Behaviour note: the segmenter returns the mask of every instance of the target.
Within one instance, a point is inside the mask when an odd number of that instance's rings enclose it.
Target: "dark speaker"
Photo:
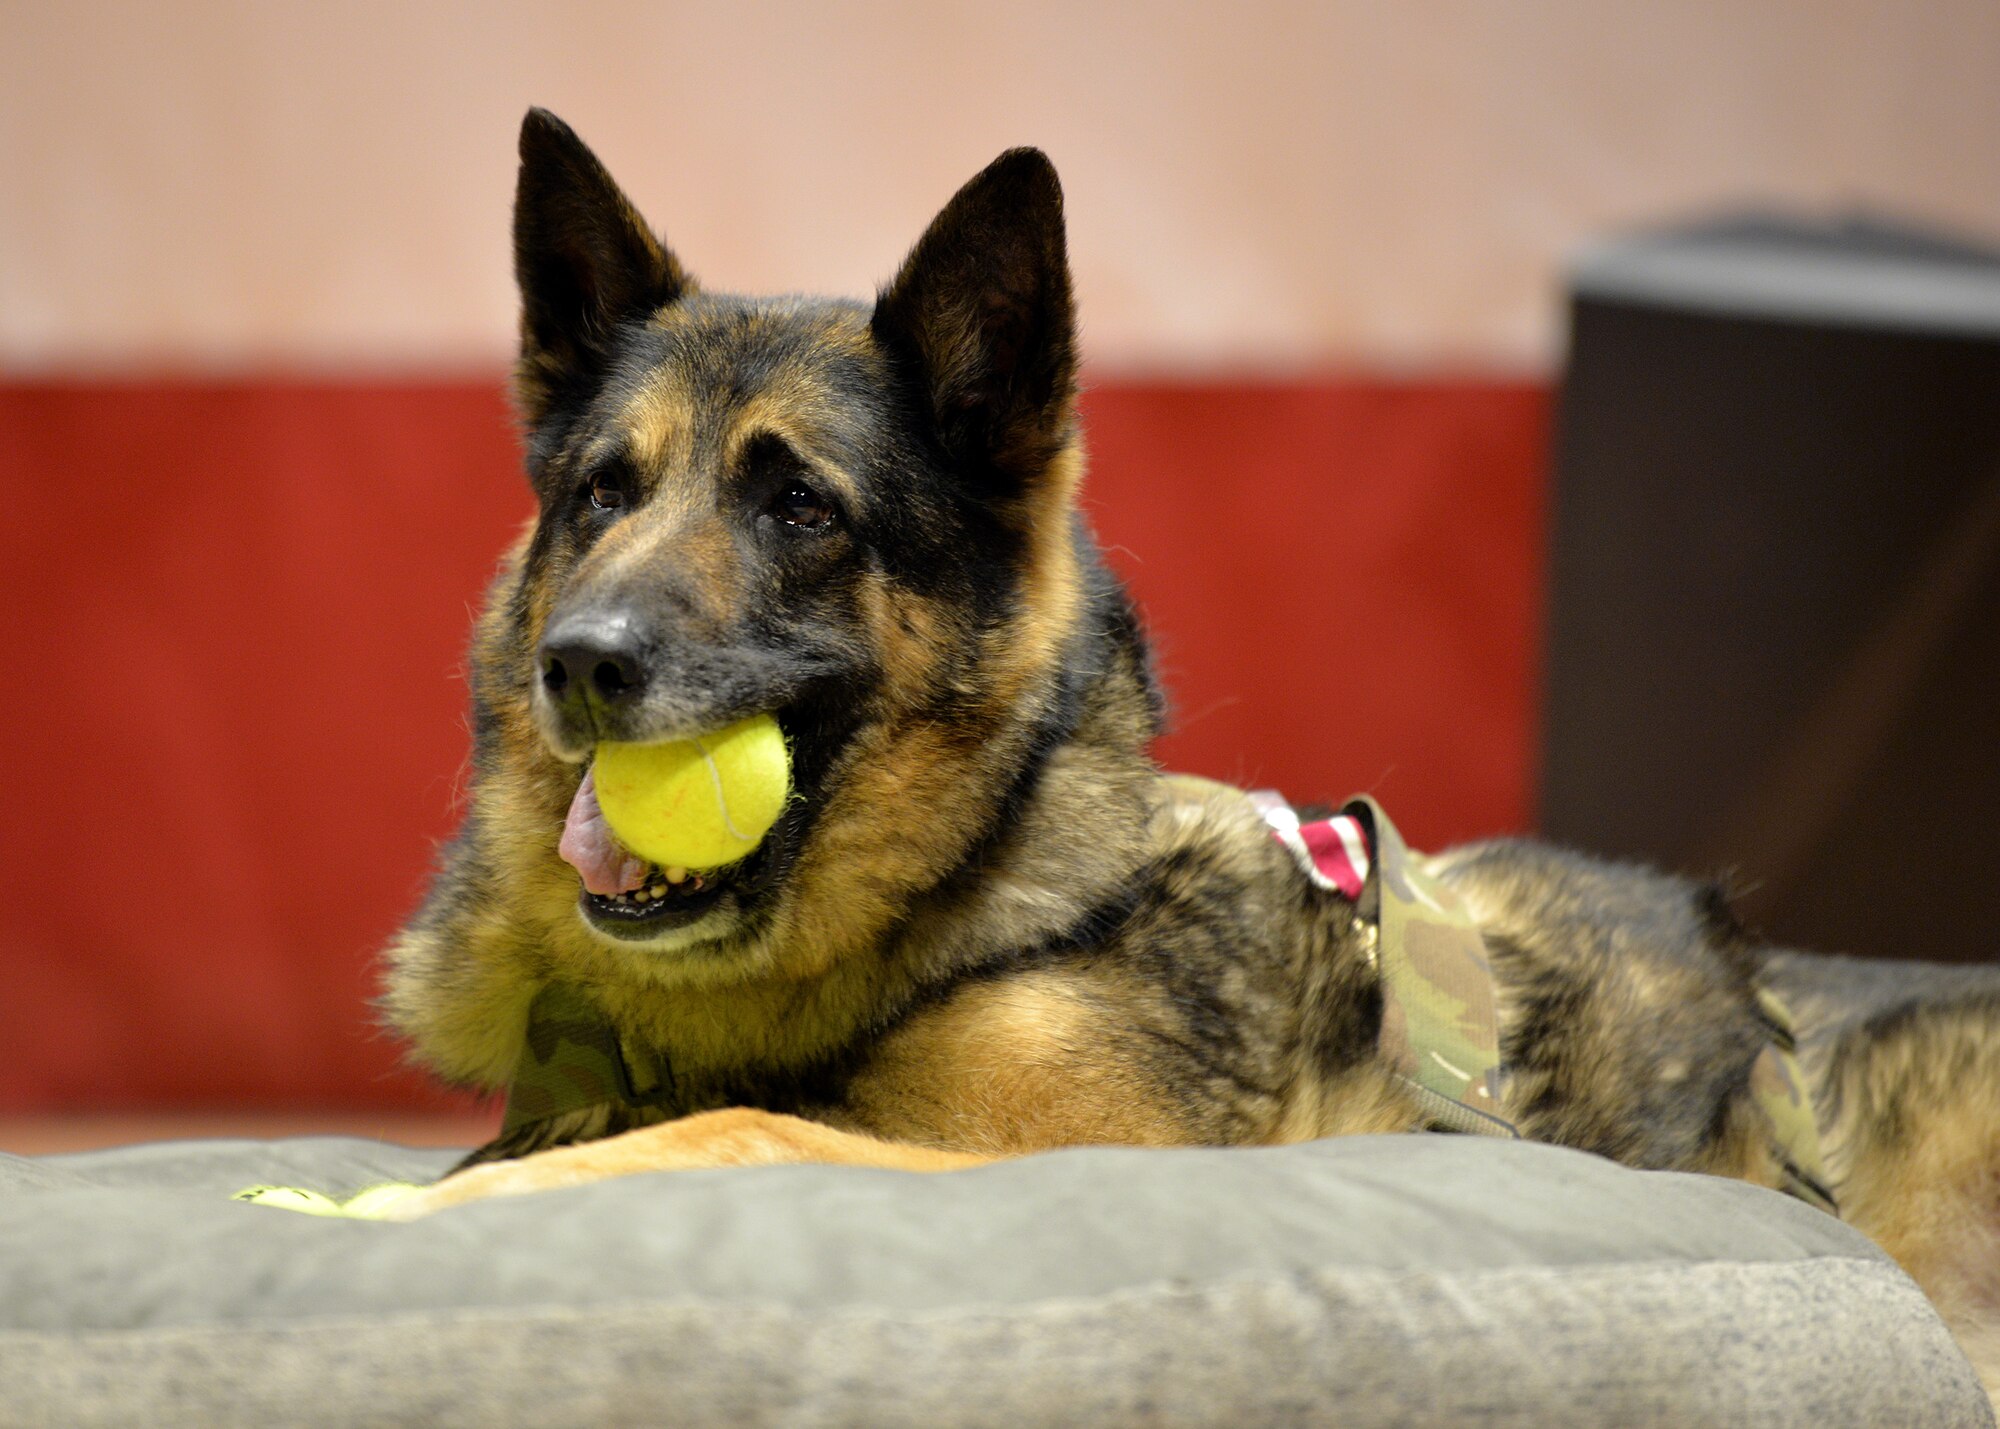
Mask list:
[[[1571,348],[1560,406],[1552,512],[1551,593],[1540,824],[1551,839],[1727,881],[1749,921],[1776,940],[1826,951],[1963,961],[2000,958],[2000,254],[1877,226],[1746,219],[1610,243],[1572,269]]]

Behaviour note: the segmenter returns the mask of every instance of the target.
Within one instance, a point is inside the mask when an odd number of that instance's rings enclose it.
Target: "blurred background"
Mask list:
[[[515,323],[507,241],[516,126],[530,103],[570,120],[708,287],[869,294],[956,186],[1008,145],[1040,144],[1063,173],[1086,350],[1091,513],[1146,610],[1176,710],[1166,763],[1306,799],[1374,792],[1421,845],[1538,827],[1603,849],[1733,875],[1779,932],[1850,952],[1985,956],[1877,937],[1870,906],[1947,903],[1981,937],[1996,885],[1984,854],[2000,717],[1992,639],[1999,308],[1988,244],[2000,237],[2000,9],[1987,0],[1743,0],[964,6],[896,3],[0,4],[0,608],[9,654],[0,925],[0,1150],[46,1149],[162,1133],[328,1129],[468,1141],[495,1115],[408,1072],[369,1015],[376,949],[418,901],[437,842],[453,828],[466,748],[463,642],[494,558],[531,511],[502,386]]]

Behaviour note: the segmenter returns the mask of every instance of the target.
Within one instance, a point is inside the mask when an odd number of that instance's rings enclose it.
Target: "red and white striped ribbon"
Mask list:
[[[1339,892],[1351,900],[1359,898],[1371,868],[1371,859],[1365,828],[1356,818],[1343,815],[1302,823],[1293,807],[1274,790],[1258,790],[1249,795],[1276,838],[1294,853],[1306,873],[1318,886]]]

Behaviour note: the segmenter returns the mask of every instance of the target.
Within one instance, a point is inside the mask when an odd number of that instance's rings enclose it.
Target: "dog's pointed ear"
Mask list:
[[[1039,149],[1011,149],[966,184],[940,212],[878,300],[872,320],[876,339],[914,375],[948,455],[993,495],[1004,498],[1024,491],[1072,437],[1075,378],[1074,323],[1060,184],[1053,165]]]
[[[562,120],[543,109],[529,109],[518,138],[520,162],[514,216],[515,273],[521,296],[521,358],[516,379],[517,399],[530,426],[538,425],[558,401],[586,397],[605,377],[619,325],[641,318],[692,291],[694,284],[588,147]]]

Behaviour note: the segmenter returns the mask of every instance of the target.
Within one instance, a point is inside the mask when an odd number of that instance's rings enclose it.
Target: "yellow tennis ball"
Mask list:
[[[270,1185],[253,1186],[233,1194],[233,1200],[324,1217],[365,1219],[380,1219],[394,1203],[419,1187],[410,1183],[382,1183],[367,1188],[344,1201],[338,1201],[320,1192],[304,1188]]]
[[[651,744],[605,742],[597,746],[594,774],[597,797],[605,820],[621,844],[636,855],[662,866],[704,870],[722,867],[752,853],[778,818],[789,794],[789,758],[783,734],[772,716],[763,713],[698,738]]]
[[[344,1212],[340,1204],[324,1194],[303,1188],[269,1185],[249,1187],[234,1194],[232,1199],[258,1205],[289,1210],[311,1215],[334,1217],[342,1216]]]

